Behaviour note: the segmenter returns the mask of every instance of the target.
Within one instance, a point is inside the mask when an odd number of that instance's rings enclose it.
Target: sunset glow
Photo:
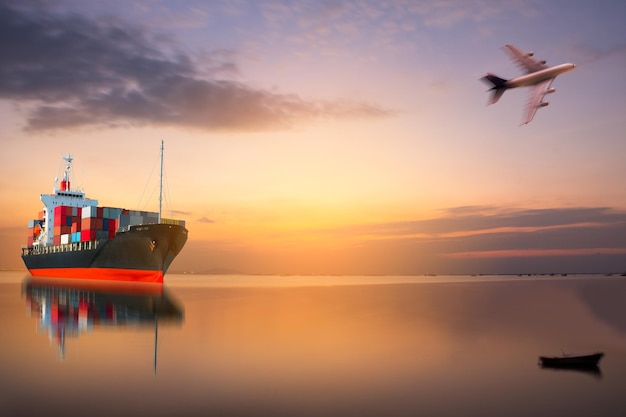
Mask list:
[[[626,272],[626,117],[624,69],[626,62],[626,5],[619,2],[571,2],[566,8],[527,0],[507,2],[459,1],[441,2],[193,1],[113,1],[100,4],[63,0],[52,2],[7,1],[0,6],[0,48],[3,58],[0,81],[0,213],[0,269],[24,269],[19,250],[26,241],[26,224],[42,208],[38,195],[49,192],[62,167],[62,153],[74,156],[74,184],[102,205],[155,211],[158,203],[155,190],[160,140],[165,140],[166,216],[187,220],[188,244],[171,267],[174,272],[222,272],[288,274],[406,274],[564,272]],[[573,61],[578,69],[556,80],[549,107],[540,109],[531,124],[518,127],[529,91],[509,91],[496,106],[486,106],[488,96],[480,79],[487,71],[510,78],[521,73],[500,48],[510,42],[552,65]]]

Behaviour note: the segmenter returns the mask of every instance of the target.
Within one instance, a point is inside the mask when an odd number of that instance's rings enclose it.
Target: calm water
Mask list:
[[[26,280],[24,273],[0,272],[0,416],[43,415],[86,416],[348,416],[554,416],[626,416],[626,278],[594,276],[541,277],[337,277],[194,276],[168,275],[163,290],[138,291],[135,287],[112,288],[75,286],[65,287]],[[606,352],[597,372],[541,369],[537,364],[539,355],[558,355],[562,353]]]

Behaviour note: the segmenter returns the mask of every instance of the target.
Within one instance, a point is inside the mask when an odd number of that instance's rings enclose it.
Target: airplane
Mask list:
[[[540,61],[533,58],[534,53],[530,52],[524,53],[514,46],[508,44],[504,46],[513,59],[527,74],[508,80],[501,78],[491,73],[488,73],[480,79],[494,86],[489,91],[493,91],[488,104],[492,104],[496,103],[507,89],[529,86],[533,87],[530,98],[527,104],[525,117],[521,125],[531,122],[538,108],[547,106],[549,103],[543,101],[543,97],[548,94],[554,93],[557,89],[551,87],[552,82],[559,75],[577,68],[574,63],[566,63],[552,67],[548,67],[545,60]]]

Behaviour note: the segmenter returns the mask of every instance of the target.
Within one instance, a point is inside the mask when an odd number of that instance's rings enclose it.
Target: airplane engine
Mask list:
[[[546,64],[546,60],[541,60],[540,63],[545,65]]]
[[[547,89],[545,94],[551,94],[556,92],[556,89],[554,88],[549,88],[548,91]]]
[[[540,107],[545,107],[549,105],[549,102],[542,102],[537,106]]]
[[[532,52],[528,52],[527,55],[527,56],[532,57],[534,54],[534,52],[530,51]]]

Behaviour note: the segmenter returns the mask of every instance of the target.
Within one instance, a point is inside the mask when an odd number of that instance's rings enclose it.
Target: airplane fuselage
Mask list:
[[[526,124],[530,122],[539,108],[547,106],[549,103],[542,99],[548,94],[553,94],[556,90],[550,86],[556,77],[563,73],[568,72],[576,68],[576,65],[572,63],[566,63],[551,67],[546,66],[546,61],[533,58],[533,52],[524,52],[512,45],[508,44],[503,47],[511,56],[521,68],[525,70],[526,74],[509,80],[499,77],[492,73],[488,73],[480,79],[490,84],[491,88],[488,90],[491,94],[488,104],[494,104],[499,100],[506,90],[519,87],[530,87],[530,98],[526,106],[526,112],[521,124]]]
[[[508,80],[505,84],[505,88],[512,88],[537,85],[547,80],[554,78],[559,75],[572,70],[576,68],[577,65],[570,63],[563,64],[548,68]]]

